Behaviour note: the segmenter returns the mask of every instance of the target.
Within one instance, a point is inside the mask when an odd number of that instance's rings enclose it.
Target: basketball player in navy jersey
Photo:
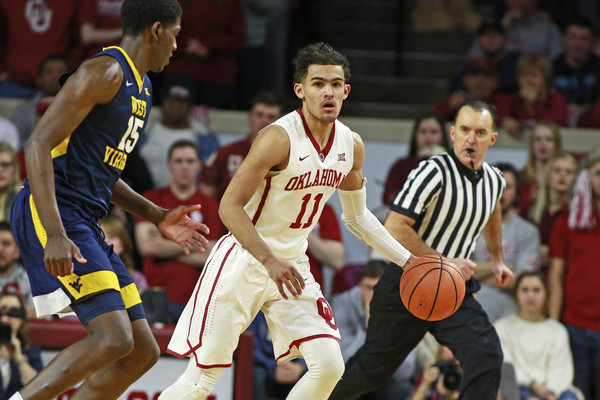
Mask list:
[[[186,254],[193,248],[204,252],[206,226],[192,221],[187,215],[201,206],[179,207],[169,211],[155,205],[133,191],[119,177],[146,124],[150,110],[152,88],[146,72],[163,70],[176,46],[176,36],[180,29],[181,9],[176,0],[125,0],[121,12],[123,39],[119,47],[112,47],[85,61],[74,71],[62,78],[64,86],[33,132],[25,147],[25,155],[29,179],[15,201],[12,211],[13,228],[31,284],[38,317],[73,311],[85,326],[89,336],[60,352],[48,366],[10,399],[52,399],[79,382],[84,381],[70,399],[115,399],[158,360],[159,350],[147,323],[137,289],[122,262],[105,242],[97,221],[107,213],[110,202],[157,225],[161,232],[184,248]]]

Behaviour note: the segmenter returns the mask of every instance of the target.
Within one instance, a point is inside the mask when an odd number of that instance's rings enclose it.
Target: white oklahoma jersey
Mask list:
[[[285,129],[290,139],[289,161],[285,169],[266,178],[245,208],[258,233],[276,255],[294,266],[306,282],[301,296],[295,298],[288,293],[289,301],[283,298],[263,265],[238,243],[231,233],[221,238],[214,247],[205,265],[199,280],[178,322],[168,347],[168,352],[179,357],[194,356],[197,366],[203,368],[226,367],[230,365],[241,333],[245,331],[258,312],[262,310],[268,323],[275,356],[279,363],[301,356],[299,348],[304,341],[320,338],[330,338],[340,341],[339,331],[331,309],[310,271],[308,258],[305,254],[308,235],[319,219],[323,206],[352,168],[354,144],[353,135],[349,128],[337,121],[327,146],[320,150],[299,109],[274,122]]]
[[[324,149],[320,149],[308,127],[300,109],[290,113],[273,123],[280,126],[287,132],[290,141],[289,162],[284,170],[272,174],[264,180],[244,209],[252,220],[259,235],[276,255],[283,259],[290,259],[306,253],[307,245],[307,238],[319,219],[324,205],[352,168],[354,142],[352,132],[347,126],[336,120],[330,140]]]

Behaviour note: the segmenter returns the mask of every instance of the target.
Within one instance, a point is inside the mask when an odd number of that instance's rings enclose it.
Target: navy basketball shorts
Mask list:
[[[47,271],[44,261],[44,250],[47,239],[46,232],[40,221],[29,187],[24,187],[17,196],[13,204],[11,215],[11,226],[23,260],[30,282],[37,316],[41,318],[50,315],[57,314],[62,316],[75,312],[84,325],[96,316],[115,310],[127,310],[131,321],[146,317],[143,308],[138,290],[124,264],[114,252],[112,247],[105,243],[103,234],[94,217],[85,211],[76,203],[61,198],[57,198],[60,215],[68,237],[74,242],[87,262],[80,263],[73,259],[74,273],[64,277],[56,277]]]

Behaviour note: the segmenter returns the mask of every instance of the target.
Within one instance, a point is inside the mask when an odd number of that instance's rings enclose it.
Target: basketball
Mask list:
[[[399,286],[400,296],[404,305],[414,316],[427,321],[438,321],[450,316],[458,309],[462,302],[465,294],[465,281],[460,271],[456,265],[445,257],[428,255],[416,259],[409,264],[405,265]]]

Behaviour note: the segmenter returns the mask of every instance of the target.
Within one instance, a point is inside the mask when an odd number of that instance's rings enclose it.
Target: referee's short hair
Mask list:
[[[461,104],[461,105],[457,111],[457,117],[461,109],[465,107],[469,107],[476,111],[481,113],[486,110],[490,113],[492,120],[492,129],[494,132],[497,128],[497,118],[496,113],[493,107],[489,104],[483,101],[477,100],[468,100]]]

